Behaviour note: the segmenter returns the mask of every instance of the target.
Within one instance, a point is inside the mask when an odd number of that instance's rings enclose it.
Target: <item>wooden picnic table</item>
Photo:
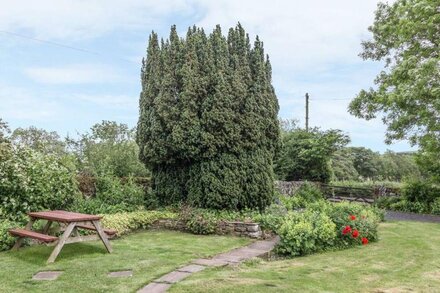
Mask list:
[[[31,212],[27,215],[31,218],[24,229],[12,229],[9,231],[11,235],[18,237],[17,241],[12,249],[19,249],[21,246],[24,238],[32,238],[47,244],[54,244],[55,246],[47,262],[50,263],[54,262],[60,252],[65,244],[96,240],[100,239],[103,243],[109,253],[111,253],[112,249],[107,236],[111,236],[115,235],[116,231],[101,228],[101,216],[84,214],[59,210],[54,211]],[[51,226],[54,221],[66,226],[63,232],[59,237],[48,235]],[[33,225],[35,220],[48,220],[42,231],[33,231]],[[93,235],[82,236],[78,233],[78,229],[96,231],[97,234]]]

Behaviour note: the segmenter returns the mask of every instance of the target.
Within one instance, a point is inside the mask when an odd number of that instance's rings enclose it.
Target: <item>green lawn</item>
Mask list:
[[[226,251],[236,247],[245,245],[251,241],[243,238],[220,236],[200,236],[184,233],[168,231],[148,231],[133,234],[111,242],[114,250],[113,254],[107,254],[101,242],[90,242],[65,245],[55,264],[46,265],[46,261],[53,248],[41,245],[23,248],[17,251],[0,252],[0,292],[133,292],[152,280],[194,259],[211,255]],[[36,281],[30,280],[35,273],[46,270],[64,270],[63,274],[55,281]],[[133,278],[108,278],[107,275],[109,271],[133,269]]]
[[[422,292],[440,292],[440,224],[436,224],[409,222],[392,222],[380,224],[380,241],[364,247],[359,247],[342,251],[330,252],[286,260],[265,262],[261,261],[255,261],[244,264],[237,268],[230,268],[210,269],[194,275],[171,288],[171,292],[324,292],[405,292],[409,291]]]

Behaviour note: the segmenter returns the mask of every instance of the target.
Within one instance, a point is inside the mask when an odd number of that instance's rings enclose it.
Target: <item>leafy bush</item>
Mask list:
[[[7,220],[0,220],[0,251],[6,250],[10,249],[13,245],[15,241],[16,238],[11,236],[8,231],[10,230],[8,229],[19,227],[20,225],[21,224],[17,223]]]
[[[298,209],[305,208],[308,204],[325,199],[320,189],[315,185],[306,181],[297,191],[294,196],[287,197],[285,196],[280,198],[281,201],[285,206],[290,211]]]
[[[383,216],[383,212],[375,208],[368,206],[354,203],[342,202],[343,203],[331,204],[331,208],[327,210],[327,213],[335,224],[338,232],[338,237],[336,245],[344,247],[359,244],[361,244],[362,238],[366,238],[370,241],[376,241],[378,238],[377,227]],[[359,233],[357,237],[353,233],[356,229]],[[343,232],[348,227],[350,227],[349,231]]]
[[[424,203],[429,205],[433,202],[440,197],[440,187],[435,186],[427,181],[415,181],[411,182],[407,182],[402,189],[402,195],[407,201],[411,202],[415,202]]]
[[[96,197],[109,205],[115,205],[124,204],[127,208],[132,210],[132,211],[144,206],[144,197],[145,193],[142,187],[134,182],[133,178],[129,177],[126,182],[122,182],[120,178],[115,177],[111,176],[102,176],[98,177],[97,184],[97,188]]]
[[[409,200],[403,198],[399,201],[390,205],[390,209],[393,210],[405,212],[416,213],[430,213],[430,209],[427,203],[419,202],[415,202],[407,201]]]
[[[377,200],[376,201],[375,205],[382,208],[404,212],[421,213],[439,213],[440,191],[440,187],[433,184],[428,181],[413,181],[405,184],[402,190],[400,197],[382,197]]]
[[[377,208],[354,203],[345,202],[339,203],[330,203],[323,200],[309,204],[304,212],[291,212],[284,218],[280,227],[277,231],[281,239],[280,243],[278,247],[278,252],[292,256],[308,254],[332,248],[343,248],[355,245],[364,244],[378,239],[377,227],[383,216],[383,212]]]
[[[335,238],[336,238],[336,226],[327,215],[314,211],[308,211],[304,212],[292,212],[287,215],[282,224],[278,232],[281,239],[277,249],[279,253],[293,256],[310,254],[315,252],[320,251],[332,246]]]
[[[145,193],[142,186],[135,183],[133,179],[129,177],[126,182],[122,182],[121,179],[113,176],[102,176],[97,178],[96,185],[97,185],[96,196],[91,198],[80,197],[75,200],[70,208],[73,211],[92,214],[108,214],[122,212],[129,212],[139,210],[144,208],[145,200]]]
[[[431,211],[433,214],[440,215],[440,198],[435,199],[431,206]]]
[[[191,215],[191,216],[186,223],[186,228],[191,232],[195,234],[201,234],[205,235],[208,234],[212,234],[215,232],[217,225],[218,221],[216,216],[214,214],[205,212],[206,213],[197,212]]]
[[[30,211],[65,208],[71,204],[79,193],[74,174],[67,168],[55,157],[51,155],[45,155],[24,147],[2,147],[0,153],[0,218],[8,219],[16,221],[23,221],[26,217],[26,213]]]
[[[177,218],[177,214],[171,212],[165,211],[136,211],[138,212],[119,213],[107,215],[103,215],[102,224],[105,228],[113,229],[117,231],[117,235],[120,236],[122,235],[138,229],[145,229],[147,228],[156,221],[160,219],[172,219]]]

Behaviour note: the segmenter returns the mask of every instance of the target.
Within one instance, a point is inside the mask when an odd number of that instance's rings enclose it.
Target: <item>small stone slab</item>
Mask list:
[[[172,284],[177,282],[189,276],[192,273],[187,272],[175,271],[169,273],[154,281],[154,282],[161,283],[167,283]]]
[[[193,263],[196,264],[204,266],[216,267],[225,266],[229,264],[229,262],[224,260],[218,259],[196,259],[198,260],[194,260]]]
[[[178,269],[177,271],[182,272],[195,273],[203,270],[206,269],[206,266],[199,265],[195,264],[191,264],[189,265],[188,265]]]
[[[271,251],[274,247],[276,243],[272,241],[258,241],[253,243],[248,246],[247,247],[251,249],[259,250],[265,252]]]
[[[171,286],[171,284],[165,283],[154,283],[154,282],[147,285],[141,289],[136,292],[141,293],[162,293],[167,291]]]
[[[33,280],[55,280],[64,272],[60,271],[41,271],[43,272],[39,272],[32,277]]]
[[[131,277],[133,276],[133,272],[130,270],[126,270],[124,271],[119,271],[111,272],[107,275],[110,277]]]

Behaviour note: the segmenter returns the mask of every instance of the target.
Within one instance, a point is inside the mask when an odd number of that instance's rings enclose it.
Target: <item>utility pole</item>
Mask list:
[[[309,128],[309,95],[307,92],[305,95],[305,103],[306,101],[305,109],[306,113],[305,114],[305,124],[306,132],[308,132]]]

